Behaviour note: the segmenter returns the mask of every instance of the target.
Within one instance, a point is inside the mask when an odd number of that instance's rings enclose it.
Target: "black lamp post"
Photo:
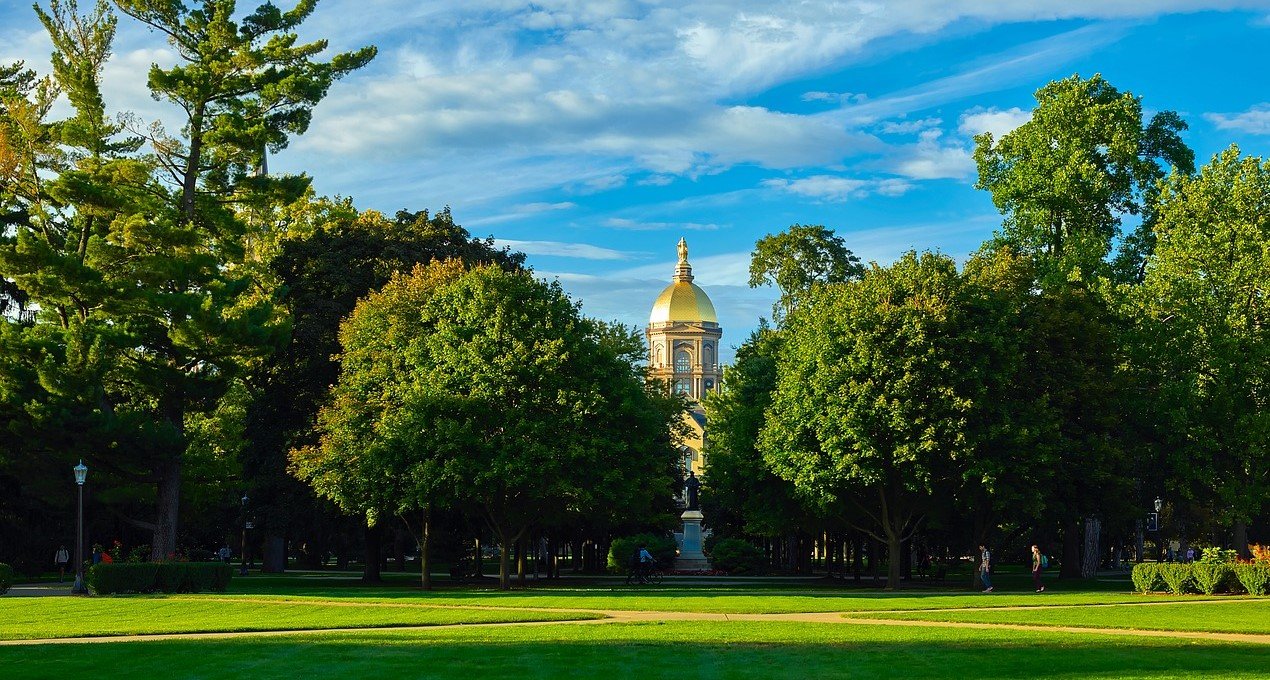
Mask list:
[[[248,576],[247,545],[247,531],[250,526],[247,517],[247,506],[249,499],[245,494],[241,499],[242,512],[243,518],[243,527],[241,545],[241,559],[240,576]]]
[[[78,489],[78,511],[76,553],[76,577],[71,593],[74,594],[87,595],[89,591],[84,583],[83,574],[83,489],[88,469],[81,460],[73,469],[74,476]]]
[[[1154,528],[1156,535],[1156,540],[1157,546],[1160,552],[1161,560],[1167,554],[1161,538],[1162,534],[1159,516],[1162,510],[1164,503],[1158,495],[1154,501],[1153,506],[1155,510],[1154,518]]]

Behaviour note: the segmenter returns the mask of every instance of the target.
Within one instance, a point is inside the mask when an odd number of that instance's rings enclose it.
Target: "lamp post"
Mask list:
[[[83,487],[85,483],[88,469],[83,463],[81,459],[77,465],[73,468],[75,481],[78,488],[78,509],[76,555],[76,577],[71,592],[73,594],[87,595],[88,591],[83,578]]]
[[[1154,532],[1155,530],[1157,547],[1159,551],[1162,559],[1166,552],[1161,540],[1162,532],[1160,527],[1159,516],[1162,510],[1164,504],[1161,498],[1157,496],[1153,504],[1155,512],[1153,516]]]
[[[250,524],[247,519],[247,506],[249,499],[245,494],[241,499],[243,522],[243,526],[241,544],[241,559],[240,576],[248,576],[247,547],[247,531]]]

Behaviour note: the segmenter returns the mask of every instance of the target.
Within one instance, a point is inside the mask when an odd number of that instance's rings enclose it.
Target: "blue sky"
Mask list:
[[[323,0],[303,31],[306,37],[329,36],[336,50],[374,43],[381,51],[373,65],[337,84],[315,114],[310,132],[270,161],[273,171],[308,171],[321,194],[352,196],[359,207],[385,210],[451,207],[459,223],[529,254],[529,263],[543,276],[558,278],[589,314],[643,327],[653,299],[672,274],[677,239],[687,237],[697,278],[714,300],[728,345],[736,345],[769,310],[775,292],[746,287],[748,256],[755,240],[796,222],[831,226],[862,258],[886,263],[908,248],[931,248],[962,257],[990,235],[1000,221],[987,195],[973,189],[972,135],[987,130],[1002,134],[1027,119],[1035,90],[1054,78],[1099,72],[1115,86],[1139,95],[1147,112],[1176,109],[1192,127],[1185,137],[1202,162],[1232,142],[1251,155],[1270,156],[1270,76],[1264,47],[1270,44],[1270,1],[1076,0],[1060,3],[1005,0],[866,2],[551,0],[529,4],[488,0]],[[157,120],[172,114],[146,93],[144,75],[151,62],[172,63],[173,54],[161,38],[122,18],[114,59],[104,74],[109,107]],[[49,45],[26,2],[0,4],[0,61],[20,59],[45,72]]]

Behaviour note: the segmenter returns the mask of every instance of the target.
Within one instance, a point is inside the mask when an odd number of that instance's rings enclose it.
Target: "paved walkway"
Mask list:
[[[1270,634],[1253,634],[1034,625],[1022,624],[926,621],[871,618],[876,612],[835,612],[756,614],[658,611],[482,607],[458,605],[448,605],[453,608],[508,609],[573,613],[600,614],[605,618],[566,621],[479,623],[409,626],[391,626],[199,633],[151,634],[0,641],[0,646],[23,646],[53,644],[85,644],[169,640],[225,639],[252,637],[271,637],[318,634],[432,630],[457,627],[472,628],[683,621],[772,622],[795,622],[829,624],[1049,632],[1233,642],[1270,645]],[[970,611],[988,609],[997,611],[1031,609],[1035,607],[999,607],[995,608],[947,609],[942,611]],[[1141,606],[1161,603],[1134,603],[1118,606]],[[279,601],[285,603],[314,604],[310,601]],[[390,603],[368,603],[376,606],[395,606]],[[1063,607],[1088,605],[1058,605]],[[396,606],[418,606],[402,604]]]

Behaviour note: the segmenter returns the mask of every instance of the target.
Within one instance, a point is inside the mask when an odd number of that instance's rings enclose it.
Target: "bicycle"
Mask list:
[[[625,581],[627,585],[660,585],[664,576],[664,572],[654,562],[648,564],[646,569],[643,565],[633,566],[629,569]]]

